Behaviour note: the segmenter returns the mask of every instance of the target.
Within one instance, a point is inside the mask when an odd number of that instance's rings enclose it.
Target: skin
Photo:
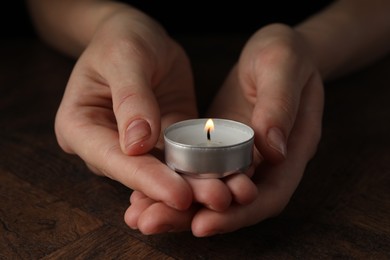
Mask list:
[[[256,187],[246,174],[237,174],[229,183],[219,179],[199,180],[187,180],[167,167],[159,156],[163,147],[161,132],[172,123],[186,119],[197,117],[192,74],[188,58],[182,48],[166,34],[165,30],[151,18],[128,6],[109,1],[77,1],[67,2],[50,0],[46,2],[30,2],[32,15],[40,19],[36,23],[47,42],[57,48],[65,48],[66,53],[78,58],[69,80],[56,116],[55,128],[58,142],[64,151],[79,155],[94,173],[115,179],[133,190],[139,191],[153,199],[178,210],[188,209],[194,201],[212,209],[220,211],[225,210],[233,200],[239,203],[249,203],[256,198]],[[57,21],[67,21],[54,26],[59,30],[45,26],[47,21],[58,15]],[[245,192],[238,192],[234,185],[236,178]]]
[[[240,120],[252,126],[258,135],[268,129],[262,129],[262,122],[275,127],[282,123],[276,119],[293,122],[288,129],[288,152],[286,157],[281,163],[275,164],[268,159],[258,166],[252,180],[256,186],[258,195],[253,203],[245,204],[232,203],[228,209],[222,212],[203,208],[196,210],[192,208],[187,211],[177,211],[151,199],[143,194],[136,192],[132,194],[131,205],[125,215],[125,221],[131,227],[140,229],[142,233],[150,234],[159,232],[185,230],[190,228],[195,236],[207,236],[219,233],[231,232],[244,226],[252,225],[262,220],[276,215],[283,210],[301,180],[306,164],[314,154],[318,143],[320,139],[323,104],[323,86],[318,72],[313,65],[310,57],[305,56],[300,38],[288,27],[276,24],[262,29],[250,39],[237,65],[233,68],[210,109],[210,116]],[[286,104],[299,105],[285,110],[293,113],[278,117],[271,112],[278,113],[277,107],[284,106],[286,100],[280,100],[278,96],[273,95],[280,92],[291,100],[300,102],[290,102]],[[264,145],[259,135],[256,142],[257,147]],[[158,214],[169,217],[156,219],[151,216]],[[266,83],[271,84],[273,92],[268,93],[270,87]],[[225,106],[225,99],[229,99],[229,106]],[[258,73],[259,67],[265,73]],[[292,93],[290,89],[299,89]],[[275,91],[276,86],[281,87]],[[258,57],[255,61],[252,57]],[[295,40],[294,45],[291,39]],[[259,102],[262,106],[258,107]]]
[[[306,165],[315,153],[320,138],[324,95],[322,80],[332,79],[371,63],[388,53],[390,44],[389,1],[340,0],[294,28],[281,24],[271,24],[255,32],[244,47],[238,62],[231,70],[210,108],[209,117],[229,118],[251,125],[255,131],[255,163],[250,171],[233,175],[223,179],[194,179],[174,173],[159,159],[163,147],[161,133],[170,124],[182,120],[197,117],[192,74],[189,60],[182,48],[151,18],[130,6],[111,1],[41,0],[28,0],[29,7],[35,25],[43,40],[55,48],[77,59],[57,114],[55,128],[58,141],[64,151],[79,155],[95,173],[114,179],[134,190],[130,198],[130,205],[124,217],[129,227],[140,230],[144,235],[172,231],[191,230],[195,236],[206,236],[233,231],[277,215],[284,209],[303,176]],[[230,101],[228,107],[224,101],[227,97]]]

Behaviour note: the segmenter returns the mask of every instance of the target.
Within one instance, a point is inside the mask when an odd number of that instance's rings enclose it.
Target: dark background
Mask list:
[[[35,37],[35,33],[24,1],[20,0],[12,0],[8,1],[2,1],[0,5],[0,26],[1,38],[16,38]]]
[[[135,1],[127,1],[159,20],[171,33],[190,33],[237,32],[242,32],[251,33],[268,23],[280,22],[292,25],[296,24],[315,12],[321,9],[331,2],[323,0],[313,1],[308,0],[290,1],[282,1],[278,0],[270,1],[189,1],[152,1],[137,0]]]
[[[222,2],[210,1],[153,1],[138,0],[134,1],[126,1],[139,8],[162,23],[171,34],[205,33],[215,33],[234,32],[251,33],[268,23],[277,22],[282,22],[290,25],[294,25],[325,6],[331,1],[322,0],[314,1],[309,0],[291,1],[226,1]],[[35,36],[33,28],[24,1],[20,0],[14,0],[10,1],[2,1],[0,8],[0,28],[2,37],[26,37]]]

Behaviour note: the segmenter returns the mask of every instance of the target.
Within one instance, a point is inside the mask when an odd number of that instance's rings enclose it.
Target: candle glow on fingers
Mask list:
[[[254,133],[253,129],[242,123],[230,120],[213,118],[213,120],[201,119],[195,119],[182,121],[172,125],[166,129],[164,133],[165,147],[165,159],[168,166],[175,171],[179,173],[183,173],[198,178],[220,178],[238,172],[243,172],[252,165]]]

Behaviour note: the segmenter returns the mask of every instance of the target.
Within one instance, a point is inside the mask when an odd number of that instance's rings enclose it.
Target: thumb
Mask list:
[[[287,157],[287,141],[288,135],[291,129],[292,119],[290,118],[291,112],[283,111],[277,111],[278,102],[272,102],[271,100],[267,100],[267,102],[262,102],[259,100],[255,106],[252,120],[252,124],[255,130],[255,140],[256,146],[260,152],[261,155],[267,160],[273,162],[277,162],[281,161]],[[274,103],[271,105],[264,103]]]
[[[160,135],[160,113],[158,103],[152,90],[151,85],[148,75],[135,68],[130,71],[126,71],[118,74],[114,77],[115,81],[110,84],[113,104],[113,108],[117,123],[121,148],[124,153],[128,155],[136,155],[145,153],[151,150],[155,145]]]
[[[300,105],[301,94],[307,82],[298,77],[292,73],[287,73],[283,75],[274,76],[271,72],[267,74],[263,74],[261,81],[257,83],[257,91],[255,104],[252,119],[252,123],[256,133],[255,140],[257,147],[266,160],[276,163],[281,161],[286,158],[288,150],[287,144],[289,135],[294,125]],[[306,81],[310,81],[310,77],[306,76]]]

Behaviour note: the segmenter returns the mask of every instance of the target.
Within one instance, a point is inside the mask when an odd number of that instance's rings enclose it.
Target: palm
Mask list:
[[[236,205],[229,208],[228,211],[221,213],[203,209],[196,214],[192,223],[192,228],[196,230],[201,228],[202,230],[197,232],[205,232],[205,230],[222,230],[226,232],[232,231],[242,227],[255,224],[266,218],[276,215],[285,207],[300,181],[307,163],[315,153],[320,134],[323,100],[323,93],[321,81],[317,75],[313,80],[308,82],[304,89],[297,117],[288,142],[288,155],[285,161],[280,164],[275,165],[264,162],[258,167],[253,178],[259,193],[256,201],[248,205]],[[242,88],[237,87],[238,81],[237,69],[234,69],[217,97],[213,106],[210,112],[214,116],[236,119],[240,119],[245,122],[250,124],[251,120],[253,106],[246,99],[241,90]],[[224,106],[225,102],[222,101],[228,97],[230,101],[229,107]],[[234,106],[234,110],[229,108]]]

